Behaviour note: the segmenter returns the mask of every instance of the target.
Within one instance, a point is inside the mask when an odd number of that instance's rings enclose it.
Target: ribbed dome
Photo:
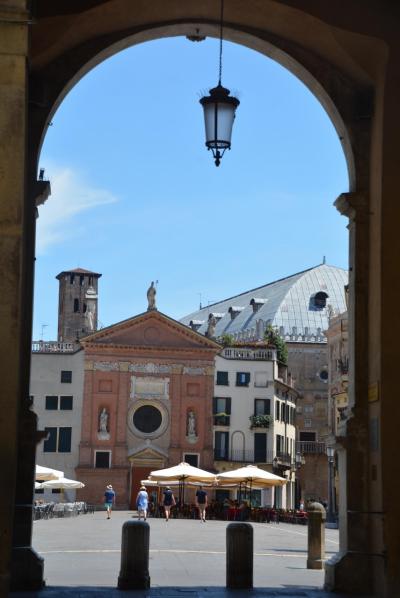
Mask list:
[[[207,330],[209,317],[212,313],[216,320],[215,336],[218,337],[225,333],[231,334],[239,339],[262,338],[266,325],[271,324],[277,327],[281,335],[287,340],[294,342],[326,342],[326,338],[322,332],[328,328],[328,319],[330,311],[337,313],[346,312],[345,293],[344,288],[348,281],[348,271],[336,267],[323,264],[315,267],[224,300],[192,313],[179,321],[189,326],[192,321],[197,331],[204,334]]]

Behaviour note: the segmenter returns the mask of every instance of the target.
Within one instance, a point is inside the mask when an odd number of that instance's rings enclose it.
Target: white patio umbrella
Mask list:
[[[193,466],[185,462],[182,462],[175,466],[161,470],[154,471],[150,473],[149,479],[160,482],[164,481],[171,482],[175,481],[179,482],[179,501],[184,503],[184,486],[185,482],[213,483],[216,479],[216,475]]]
[[[248,465],[237,469],[221,473],[217,475],[218,486],[222,486],[226,483],[230,484],[233,482],[238,483],[248,483],[258,488],[264,488],[274,486],[282,486],[287,483],[286,479],[264,470],[254,465]]]
[[[76,489],[85,487],[85,484],[79,481],[73,480],[67,478],[61,477],[62,478],[47,481],[43,482],[40,486],[41,488],[56,489]]]
[[[227,471],[217,475],[217,484],[221,487],[235,483],[239,486],[239,496],[241,496],[241,487],[243,483],[245,486],[249,485],[250,495],[250,503],[252,498],[252,489],[256,488],[258,489],[276,486],[282,486],[287,483],[286,479],[264,470],[254,465],[248,465],[231,471]]]
[[[64,477],[64,472],[59,470],[54,469],[38,465],[36,465],[35,470],[35,479],[39,481],[43,481],[54,480]]]
[[[41,483],[35,481],[35,490],[39,489],[43,488],[42,487]]]
[[[212,483],[216,478],[215,474],[214,474],[193,466],[185,462],[183,462],[175,466],[168,468],[151,472],[149,478],[150,480],[159,481],[186,481]]]

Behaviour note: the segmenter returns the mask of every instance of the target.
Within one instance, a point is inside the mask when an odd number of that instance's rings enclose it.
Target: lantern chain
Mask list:
[[[221,0],[220,22],[220,38],[219,59],[219,85],[221,85],[222,73],[222,61],[223,39],[223,27],[224,5],[224,0]]]

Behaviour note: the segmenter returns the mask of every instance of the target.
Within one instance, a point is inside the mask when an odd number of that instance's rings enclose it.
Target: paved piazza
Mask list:
[[[116,587],[120,564],[121,529],[124,522],[132,518],[133,512],[115,511],[111,520],[107,520],[104,512],[67,518],[34,521],[33,547],[45,558],[45,574],[47,589],[36,594],[41,596],[116,595],[120,593],[111,589]],[[233,593],[225,591],[225,546],[227,521],[209,521],[204,524],[197,520],[171,520],[168,524],[162,519],[148,519],[150,527],[150,562],[151,590],[131,593],[136,596],[162,596],[166,598],[204,596],[246,596],[249,592],[237,591]],[[306,569],[307,544],[307,527],[287,524],[265,524],[253,523],[254,533],[254,585],[257,590],[250,593],[256,596],[322,596],[323,572]],[[338,530],[326,530],[326,549],[328,557],[338,550]]]

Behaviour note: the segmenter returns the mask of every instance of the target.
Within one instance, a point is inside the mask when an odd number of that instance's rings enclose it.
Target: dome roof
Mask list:
[[[328,328],[329,313],[341,313],[346,311],[345,286],[348,282],[348,274],[346,270],[323,264],[224,300],[192,313],[179,321],[189,326],[196,321],[196,330],[203,334],[207,331],[209,314],[215,314],[217,321],[215,331],[216,337],[229,333],[239,340],[262,338],[267,324],[278,328],[279,332],[287,341],[298,342],[326,342],[326,338],[322,332]]]

